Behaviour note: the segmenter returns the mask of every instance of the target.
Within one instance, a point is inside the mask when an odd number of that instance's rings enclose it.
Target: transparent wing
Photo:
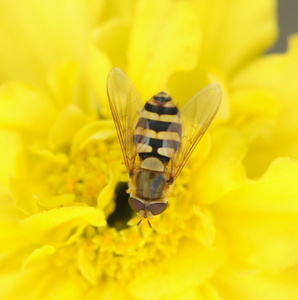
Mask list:
[[[217,84],[210,84],[195,95],[184,105],[180,111],[180,115],[182,123],[182,134],[181,143],[177,152],[172,160],[171,170],[171,174],[170,176],[171,180],[175,180],[178,176],[193,151],[212,121],[219,107],[221,99],[221,87]]]
[[[133,168],[136,155],[133,136],[134,132],[143,104],[137,91],[127,76],[119,68],[114,68],[108,73],[107,84],[107,91],[111,110],[120,142],[127,171],[129,174]]]

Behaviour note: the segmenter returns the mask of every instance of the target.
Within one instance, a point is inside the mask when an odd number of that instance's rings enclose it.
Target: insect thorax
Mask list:
[[[165,189],[166,179],[165,173],[153,171],[141,169],[140,170],[136,175],[136,194],[143,199],[148,200],[153,200],[160,199],[163,197],[163,193]]]

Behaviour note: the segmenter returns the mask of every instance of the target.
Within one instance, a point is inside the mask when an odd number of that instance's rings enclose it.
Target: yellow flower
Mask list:
[[[0,188],[0,299],[268,299],[298,299],[298,188],[296,182],[298,175],[298,112],[298,35],[291,37],[288,51],[283,54],[261,55],[275,40],[277,33],[275,1],[174,0],[104,1],[27,1],[21,4],[15,0],[1,3],[0,54],[0,145],[1,149]],[[114,66],[124,69],[145,101],[160,90],[166,90],[181,105],[202,87],[211,82],[219,82],[223,90],[223,101],[215,120],[176,182],[166,212],[152,220],[153,230],[145,226],[135,227],[138,219],[127,206],[126,183],[128,178],[108,105],[105,87],[107,73]]]

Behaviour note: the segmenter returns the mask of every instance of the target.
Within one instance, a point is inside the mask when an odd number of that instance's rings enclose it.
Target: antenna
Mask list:
[[[143,220],[143,218],[141,218],[137,224],[137,226],[141,226],[140,225]],[[149,228],[153,229],[152,228],[151,224],[148,218],[147,221]]]

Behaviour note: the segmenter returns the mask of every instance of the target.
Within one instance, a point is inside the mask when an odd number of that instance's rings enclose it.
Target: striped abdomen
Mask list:
[[[180,115],[176,106],[170,96],[163,92],[161,92],[147,101],[141,112],[134,134],[134,142],[140,157],[142,160],[153,156],[159,158],[162,162],[167,163],[174,155],[178,149],[181,141],[181,132],[182,132]]]

